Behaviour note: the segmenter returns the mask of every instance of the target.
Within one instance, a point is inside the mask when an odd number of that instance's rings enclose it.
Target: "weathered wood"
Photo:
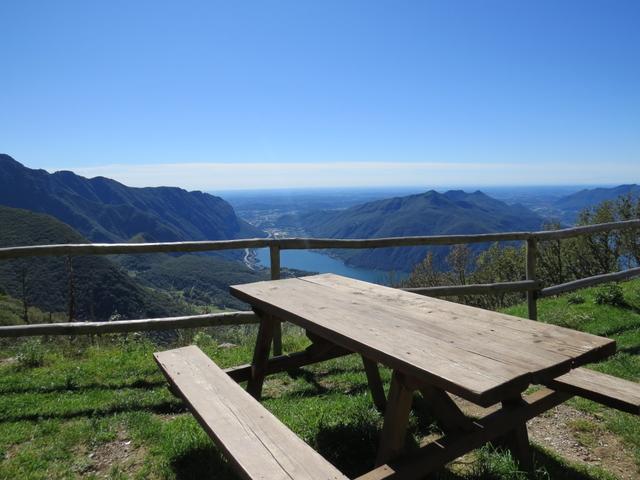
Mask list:
[[[492,233],[486,234],[447,235],[380,238],[370,239],[333,239],[299,238],[273,239],[262,238],[227,240],[179,242],[103,244],[72,244],[8,247],[0,248],[0,259],[53,255],[123,254],[173,252],[190,252],[269,247],[276,245],[281,249],[374,248],[433,245],[452,245],[466,243],[481,243],[501,241],[527,240],[533,238],[540,240],[552,240],[608,231],[640,228],[640,220],[621,221],[549,231]]]
[[[396,457],[401,453],[404,446],[412,402],[413,390],[405,383],[403,374],[394,370],[390,386],[388,402],[376,460],[376,466],[381,465]]]
[[[621,281],[640,276],[640,266],[623,271],[597,275],[576,280],[553,286],[542,289],[539,293],[538,297],[546,297],[560,294],[605,283]]]
[[[540,241],[564,239],[578,236],[598,233],[612,231],[620,231],[640,228],[640,219],[634,219],[636,220],[631,220],[616,222],[612,222],[590,225],[555,230],[541,231],[532,233],[530,238],[534,238]]]
[[[586,398],[610,407],[636,415],[640,415],[640,383],[630,381],[609,375],[584,368],[575,368],[568,373],[550,381],[546,384],[551,388]]]
[[[270,245],[270,272],[272,281],[280,279],[280,268],[281,264],[280,257],[280,247],[277,245]],[[277,356],[282,354],[282,326],[280,321],[277,321],[275,325],[273,341],[273,355]]]
[[[304,351],[273,357],[268,360],[265,373],[267,375],[290,370],[344,356],[353,353],[336,346],[326,350],[323,346],[312,345]],[[237,382],[248,381],[251,377],[252,364],[247,364],[225,369],[225,371],[231,378]]]
[[[268,247],[273,240],[260,238],[247,239],[203,241],[143,243],[83,244],[67,244],[9,247],[0,248],[0,259],[18,258],[44,256],[79,255],[141,254],[146,253],[195,252]]]
[[[261,399],[262,388],[264,380],[268,367],[269,354],[271,347],[276,322],[271,315],[260,313],[260,325],[255,345],[250,378],[247,385],[247,392],[257,400]]]
[[[473,431],[462,434],[447,435],[435,441],[423,446],[416,452],[381,466],[361,476],[356,480],[413,480],[424,477],[440,468],[449,462],[470,451],[507,433],[514,425],[521,424],[566,401],[572,395],[547,389],[542,389],[524,398],[525,402],[522,406],[509,410],[500,409],[473,423]]]
[[[511,452],[512,456],[518,463],[521,470],[528,472],[533,472],[533,463],[527,429],[526,422],[516,422],[511,430],[507,432],[504,438],[504,443]],[[526,405],[526,404],[520,395],[502,402],[502,406],[506,411],[515,410]]]
[[[369,360],[366,356],[361,356],[369,387],[374,404],[379,412],[384,412],[386,408],[386,399],[378,365],[375,361]]]
[[[297,479],[312,480],[347,479],[340,472],[292,432],[267,410],[250,396],[203,353],[197,347],[192,346],[154,354],[155,359],[174,390],[183,398],[198,421],[227,458],[231,465],[241,478],[285,480]]]
[[[452,433],[467,432],[472,430],[473,424],[472,420],[465,416],[457,405],[446,392],[429,385],[422,385],[419,389],[422,395],[426,401],[432,414],[438,421],[445,432],[449,434]]]
[[[364,294],[371,301],[383,303],[385,308],[395,308],[405,312],[410,308],[423,325],[429,318],[429,329],[434,330],[436,326],[444,328],[444,332],[451,332],[449,324],[440,325],[439,318],[444,315],[445,321],[450,317],[456,321],[455,331],[460,332],[459,328],[463,327],[462,334],[472,333],[476,335],[484,333],[477,331],[479,319],[490,326],[490,341],[499,337],[504,341],[515,347],[524,349],[539,348],[547,352],[541,355],[548,359],[552,357],[559,360],[563,356],[571,356],[579,364],[590,363],[615,353],[615,341],[587,334],[581,334],[572,329],[556,327],[550,330],[547,325],[517,317],[441,300],[429,300],[413,295],[407,295],[395,290],[382,287],[369,283],[330,274],[324,274],[300,279],[322,285],[339,287],[343,293],[349,292],[354,300],[360,300]],[[525,353],[524,361],[529,362],[537,360]],[[538,341],[543,336],[544,342]],[[520,355],[515,351],[513,355]]]
[[[297,324],[340,346],[481,405],[489,406],[523,390],[531,383],[540,380],[554,378],[568,371],[572,366],[608,356],[615,351],[615,341],[572,330],[422,296],[329,274],[236,286],[231,288],[232,294],[260,309]]]
[[[0,337],[12,337],[50,335],[69,335],[92,334],[122,333],[140,331],[155,331],[218,326],[227,325],[254,324],[260,322],[253,312],[224,312],[219,313],[189,316],[116,321],[59,323],[7,326],[0,327]]]
[[[412,293],[435,297],[440,297],[464,295],[479,295],[494,294],[510,292],[525,292],[537,289],[542,286],[542,282],[534,280],[525,280],[521,281],[488,284],[476,284],[449,286],[401,288],[401,290]]]
[[[527,239],[526,256],[526,279],[530,281],[535,281],[537,277],[536,272],[537,250],[537,242],[534,238]],[[532,320],[537,320],[537,291],[533,289],[527,291],[527,296],[528,318]]]

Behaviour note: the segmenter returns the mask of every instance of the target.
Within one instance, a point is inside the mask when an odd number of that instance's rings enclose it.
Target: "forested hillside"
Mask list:
[[[43,310],[53,312],[63,312],[74,319],[105,320],[116,314],[126,318],[158,317],[185,313],[191,310],[175,302],[167,295],[142,286],[128,275],[124,270],[106,257],[92,256],[75,256],[71,257],[44,257],[0,261],[0,288],[28,306],[35,306]],[[50,216],[17,209],[0,206],[0,247],[10,246],[44,244],[87,243],[86,239],[70,227]]]
[[[561,212],[561,216],[560,220],[572,224],[576,222],[581,211],[587,208],[593,207],[604,201],[613,201],[623,196],[629,196],[631,200],[640,198],[640,186],[635,184],[630,184],[607,188],[585,189],[564,197],[555,202],[554,207]]]
[[[481,233],[540,229],[544,222],[543,218],[521,205],[510,205],[492,198],[479,191],[468,193],[461,191],[449,191],[441,194],[433,190],[422,194],[388,199],[366,203],[343,210],[314,212],[302,215],[290,215],[282,217],[278,223],[285,227],[302,227],[313,236],[340,238],[367,238],[445,234]],[[412,248],[336,251],[350,265],[379,269],[408,271],[425,257],[428,248]],[[442,264],[447,249],[432,249],[435,253],[437,262]]]
[[[7,155],[0,154],[0,205],[21,208],[50,215],[69,225],[93,242],[107,242],[126,241],[141,233],[153,241],[209,240],[264,236],[265,234],[237,217],[232,207],[221,198],[202,192],[191,192],[175,187],[132,188],[104,177],[88,179],[65,170],[51,174],[43,170],[29,169]]]

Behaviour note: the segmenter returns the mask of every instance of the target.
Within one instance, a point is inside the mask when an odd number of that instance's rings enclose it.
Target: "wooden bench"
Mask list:
[[[240,476],[247,479],[272,479],[276,480],[307,479],[311,480],[346,479],[338,470],[298,437],[244,390],[197,347],[191,346],[153,354],[174,392],[182,397],[193,414]]]
[[[547,383],[548,387],[592,400],[607,406],[640,416],[640,384],[609,375],[584,368],[577,368]]]

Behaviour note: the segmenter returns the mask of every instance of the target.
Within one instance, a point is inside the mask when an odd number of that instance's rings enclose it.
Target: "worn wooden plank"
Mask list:
[[[369,387],[373,400],[375,406],[380,412],[384,412],[386,408],[386,399],[383,384],[380,375],[378,364],[374,361],[370,360],[365,356],[361,356],[362,358],[364,368],[367,378]]]
[[[533,462],[526,423],[527,422],[521,421],[519,422],[514,422],[513,428],[507,432],[504,438],[504,443],[511,452],[512,456],[518,463],[521,470],[528,472],[533,472]],[[503,401],[502,405],[506,412],[527,406],[524,400],[519,394],[518,396]]]
[[[548,382],[547,387],[566,392],[589,399],[613,408],[640,416],[640,383],[633,382],[585,368],[577,368],[568,373]]]
[[[537,322],[521,318],[437,299],[425,298],[407,294],[397,290],[332,274],[325,274],[302,278],[303,280],[328,286],[339,286],[342,291],[348,291],[357,297],[365,294],[370,301],[377,300],[384,303],[388,308],[394,305],[405,310],[411,307],[424,324],[427,319],[430,329],[436,324],[446,328],[447,324],[462,329],[465,335],[474,335],[490,332],[492,338],[500,338],[511,345],[527,351],[536,352],[529,358],[535,362],[535,357],[542,355],[563,356],[571,359],[574,365],[589,363],[607,357],[615,352],[615,341],[613,340],[570,329]],[[547,352],[543,354],[538,351],[543,350]]]
[[[526,245],[526,279],[530,281],[535,281],[537,277],[536,273],[537,253],[537,243],[536,239],[532,238],[527,240]],[[534,290],[528,290],[526,296],[527,296],[528,318],[532,320],[537,320],[537,292]]]
[[[193,328],[229,325],[251,324],[258,323],[259,319],[251,312],[240,312],[240,311],[188,316],[145,319],[93,322],[81,322],[4,326],[0,327],[0,337],[18,337],[25,336],[58,335],[100,334],[134,332],[139,331],[152,331],[171,330],[185,328]]]
[[[467,432],[472,430],[473,421],[464,415],[464,414],[450,396],[442,390],[429,385],[422,385],[419,389],[427,403],[431,412],[446,433]]]
[[[270,269],[271,279],[274,280],[280,279],[281,272],[280,257],[280,249],[278,245],[270,245]],[[274,329],[273,344],[273,355],[277,356],[282,354],[282,327],[281,322],[277,321]]]
[[[462,434],[447,435],[435,441],[420,447],[417,452],[399,458],[395,461],[380,466],[361,476],[356,480],[412,480],[425,477],[429,474],[441,468],[446,464],[464,454],[489,442],[511,430],[514,425],[523,423],[566,401],[572,395],[561,392],[557,392],[547,389],[542,389],[524,398],[525,402],[521,407],[508,410],[500,409],[473,423],[473,431]]]
[[[413,389],[409,387],[405,381],[404,374],[394,370],[390,386],[388,402],[376,460],[376,465],[380,465],[398,456],[402,451],[405,441],[412,402],[413,393]]]
[[[560,294],[605,283],[622,281],[640,276],[640,267],[636,267],[624,271],[602,274],[584,278],[549,287],[542,289],[539,293],[539,297],[546,297]]]
[[[324,348],[317,348],[317,345],[312,345],[303,351],[274,357],[269,359],[266,366],[265,375],[282,372],[321,362],[351,354],[349,351],[336,346],[328,349]],[[231,378],[237,382],[247,381],[251,378],[252,364],[246,364],[229,368],[224,370]]]
[[[268,361],[276,322],[271,315],[260,313],[259,315],[261,319],[252,361],[251,376],[247,385],[247,390],[255,399],[260,400],[261,396],[263,383],[268,367]]]
[[[488,405],[501,400],[500,394],[513,394],[535,380],[555,377],[566,372],[577,363],[613,353],[616,342],[575,331],[399,291],[334,275],[326,274],[274,282],[259,282],[254,284],[232,287],[232,292],[249,303],[256,303],[280,316],[288,315],[290,320],[346,348],[366,355],[370,358],[429,381],[439,387],[480,404]]]
[[[511,393],[524,389],[530,382],[528,370],[481,355],[470,353],[452,346],[446,341],[435,339],[419,329],[413,319],[399,319],[396,311],[381,315],[372,308],[367,298],[363,297],[358,301],[347,298],[334,289],[324,292],[310,283],[295,279],[273,282],[260,282],[231,288],[234,295],[268,312],[299,325],[331,342],[393,368],[402,370],[416,377],[424,379],[479,404],[491,404],[500,400],[504,389]]]
[[[195,346],[191,346],[154,354],[156,361],[174,389],[185,401],[194,415],[243,479],[272,479],[276,480],[307,479],[311,480],[346,479],[340,472],[292,432],[267,410],[248,394]]]
[[[503,293],[508,292],[526,292],[538,289],[543,285],[541,281],[531,280],[525,280],[521,281],[506,282],[487,284],[476,284],[445,286],[401,288],[404,291],[417,294],[435,297],[440,297],[470,295],[486,295]]]

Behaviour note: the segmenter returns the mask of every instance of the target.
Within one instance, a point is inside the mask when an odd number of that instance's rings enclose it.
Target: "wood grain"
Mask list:
[[[549,387],[589,399],[613,408],[640,416],[640,384],[609,375],[584,368],[578,368],[547,383]]]
[[[340,472],[292,432],[221,370],[217,365],[195,346],[191,346],[153,354],[162,371],[175,390],[183,398],[198,421],[225,455],[241,478],[285,480],[297,479],[312,480],[347,479]]]
[[[422,296],[329,274],[272,282],[263,282],[231,287],[232,294],[249,303],[299,325],[336,344],[482,405],[490,405],[523,390],[532,382],[556,377],[578,364],[607,356],[615,351],[615,342],[588,334]]]

